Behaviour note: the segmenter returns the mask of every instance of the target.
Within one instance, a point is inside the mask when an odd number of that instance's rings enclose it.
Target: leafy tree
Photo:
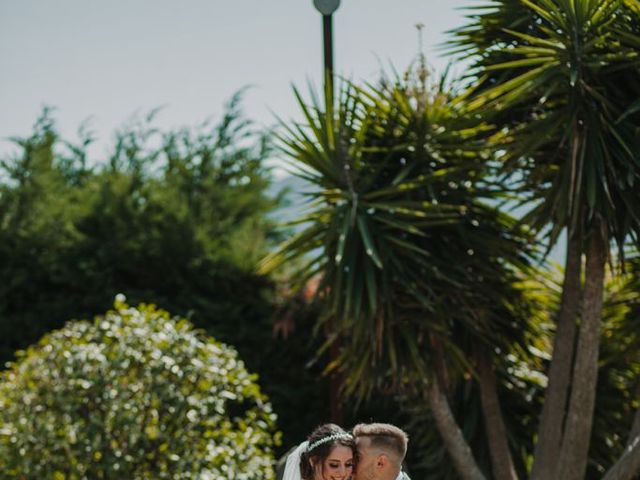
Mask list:
[[[268,289],[268,281],[252,275],[252,265],[265,251],[271,226],[266,214],[278,204],[265,193],[270,181],[263,163],[268,153],[266,139],[258,136],[241,117],[236,98],[232,101],[222,122],[214,128],[207,126],[193,132],[186,130],[163,135],[147,124],[137,124],[118,133],[115,147],[107,163],[87,170],[81,148],[71,152],[64,151],[48,112],[40,119],[32,137],[18,140],[23,149],[22,157],[3,161],[7,179],[2,186],[0,246],[2,296],[0,316],[4,330],[2,359],[8,359],[13,351],[33,341],[46,330],[61,324],[66,317],[96,315],[109,305],[109,299],[121,290],[127,292],[133,301],[149,300],[172,308],[175,300],[184,314],[208,299],[207,309],[216,304],[219,311],[236,311],[224,289],[235,284],[256,293],[248,294],[244,309],[265,310],[262,290]],[[25,331],[24,338],[15,337],[18,330]]]
[[[446,84],[428,85],[425,68],[418,68],[417,79],[361,89],[347,82],[341,90],[335,108],[329,100],[324,109],[315,98],[308,106],[296,91],[307,123],[285,127],[281,145],[300,176],[313,186],[308,214],[298,221],[305,227],[263,262],[266,270],[300,258],[299,280],[302,285],[317,274],[320,278],[319,292],[325,306],[324,323],[330,333],[328,344],[340,343],[341,355],[328,366],[345,372],[345,391],[363,400],[375,391],[415,392],[413,398],[427,403],[455,463],[483,475],[465,447],[464,433],[456,426],[447,396],[465,375],[477,374],[491,452],[500,452],[491,459],[510,471],[515,469],[506,439],[506,428],[499,409],[493,351],[499,345],[503,351],[522,350],[530,306],[518,284],[533,254],[532,238],[517,226],[515,220],[494,207],[501,194],[487,177],[486,124],[474,116],[463,116]]]
[[[272,227],[274,210],[281,204],[280,195],[271,193],[271,177],[264,160],[270,155],[268,136],[258,132],[242,117],[238,96],[232,99],[219,122],[164,133],[153,127],[154,113],[119,130],[106,160],[91,158],[86,152],[92,138],[85,133],[77,145],[59,137],[50,111],[44,112],[30,136],[16,140],[22,151],[18,157],[3,159],[0,180],[0,360],[4,363],[49,331],[61,327],[68,318],[91,318],[108,308],[116,294],[123,291],[132,302],[149,302],[185,317],[220,340],[237,348],[250,369],[260,375],[260,382],[279,413],[285,438],[298,439],[315,426],[314,411],[324,413],[325,381],[315,377],[320,367],[306,368],[309,349],[315,349],[315,340],[305,333],[305,320],[287,341],[273,337],[273,318],[278,296],[271,278],[255,274],[254,264],[277,238]]]
[[[151,306],[130,307],[118,299],[113,310],[91,322],[77,321],[67,323],[62,329],[49,333],[35,345],[20,353],[16,362],[0,375],[0,454],[3,478],[162,478],[169,479],[187,478],[272,479],[275,420],[270,405],[234,350],[193,329],[187,320],[170,318],[168,313]]]
[[[550,246],[564,228],[568,233],[566,273],[550,372],[550,380],[540,424],[532,478],[583,479],[586,471],[596,395],[605,263],[611,255],[610,243],[615,242],[620,253],[629,236],[637,240],[640,229],[638,205],[638,112],[637,104],[640,69],[637,62],[640,28],[638,3],[633,1],[599,1],[528,0],[496,2],[472,15],[469,25],[458,30],[454,44],[473,60],[476,96],[469,103],[469,109],[496,112],[494,120],[505,138],[499,148],[505,151],[502,174],[520,179],[520,190],[526,193],[533,208],[526,219],[539,229],[548,228]],[[628,470],[623,478],[629,478],[636,472]],[[586,281],[580,281],[583,267]]]

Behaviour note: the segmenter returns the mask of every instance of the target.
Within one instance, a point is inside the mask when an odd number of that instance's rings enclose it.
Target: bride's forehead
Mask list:
[[[342,445],[335,445],[330,452],[327,458],[331,460],[331,459],[335,459],[340,460],[351,458],[353,455],[352,449],[346,446]]]

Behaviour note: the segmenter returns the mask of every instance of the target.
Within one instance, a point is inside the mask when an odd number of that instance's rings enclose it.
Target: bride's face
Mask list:
[[[351,448],[341,445],[336,445],[324,461],[321,469],[316,469],[316,472],[314,480],[346,480],[351,477],[353,470],[353,453]]]

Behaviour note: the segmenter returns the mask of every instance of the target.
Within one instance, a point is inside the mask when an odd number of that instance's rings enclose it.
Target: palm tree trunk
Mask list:
[[[630,432],[624,454],[618,460],[607,472],[602,480],[631,480],[637,477],[640,472],[640,407],[636,412],[634,418],[634,422]]]
[[[490,354],[484,349],[476,351],[476,358],[483,413],[491,458],[493,472],[495,480],[516,480],[517,477],[507,439],[507,434],[498,397],[498,388],[496,376]]]
[[[625,449],[625,453],[622,456],[606,474],[602,480],[632,480],[638,478],[638,474],[640,473],[640,438],[636,437],[635,441]]]
[[[449,405],[446,397],[441,390],[437,376],[433,378],[425,392],[438,429],[460,478],[464,480],[485,480],[484,476],[480,470],[473,456],[470,448],[456,422]]]
[[[624,454],[620,458],[607,472],[602,480],[631,480],[637,477],[640,473],[640,407],[635,413],[633,426],[630,432]]]
[[[640,473],[640,407],[635,413],[633,426],[630,432],[626,447],[625,452],[622,456],[606,474],[603,480],[630,480],[636,478]]]
[[[582,239],[578,230],[567,235],[567,246],[562,294],[553,349],[553,355],[548,375],[548,383],[540,423],[538,429],[538,440],[536,444],[534,455],[534,461],[531,473],[531,480],[547,480],[551,478],[557,467],[564,423],[573,360],[577,317],[579,309],[581,292],[582,248]]]
[[[592,428],[598,370],[598,364],[605,269],[608,249],[608,235],[601,221],[596,220],[588,248],[586,264],[586,277],[581,321],[572,382],[571,396],[556,478],[564,480],[583,480],[585,476]]]

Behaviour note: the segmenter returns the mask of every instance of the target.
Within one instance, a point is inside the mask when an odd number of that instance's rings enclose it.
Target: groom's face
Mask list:
[[[371,439],[367,437],[357,437],[356,442],[358,454],[358,460],[356,470],[353,476],[353,480],[377,480],[375,464],[376,466],[376,455],[371,450],[370,445]]]

